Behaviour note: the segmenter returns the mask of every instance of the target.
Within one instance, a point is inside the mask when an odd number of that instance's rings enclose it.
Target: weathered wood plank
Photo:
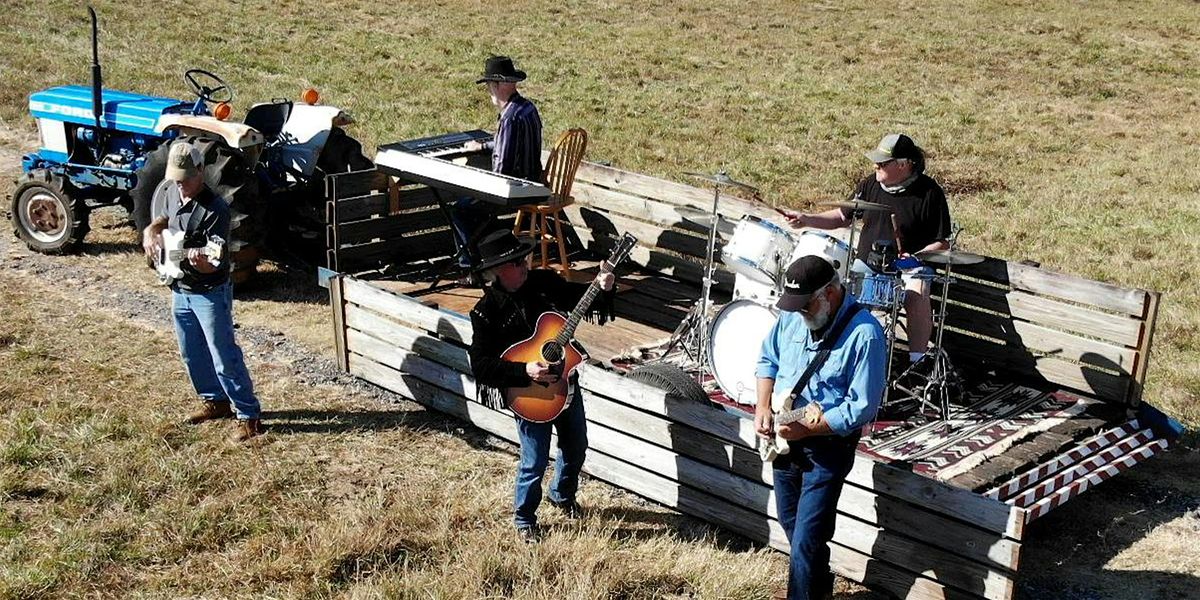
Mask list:
[[[974,524],[984,529],[1003,534],[1013,539],[1021,539],[1022,516],[1003,503],[880,463],[860,455],[847,481]],[[754,448],[757,443],[752,421],[741,418],[722,410],[715,410],[708,405],[673,400],[663,391],[614,373],[585,366],[581,371],[580,385],[586,390],[649,413],[665,416],[670,420],[708,433],[746,448]]]
[[[1011,347],[1031,349],[1056,356],[1062,359],[1092,364],[1100,367],[1128,372],[1133,368],[1136,353],[1134,349],[1115,345],[1003,316],[971,310],[964,306],[951,306],[946,319],[946,325],[1004,341]]]
[[[414,235],[378,241],[352,246],[331,246],[330,249],[336,251],[340,261],[356,261],[360,262],[373,261],[407,263],[419,260],[449,256],[455,252],[449,227]]]
[[[712,208],[714,195],[712,190],[687,185],[585,161],[581,164],[576,176],[576,181],[584,181],[606,188],[616,189],[626,193],[646,197],[660,201],[689,207],[710,213]],[[744,215],[748,214],[771,220],[779,217],[776,213],[763,205],[739,198],[723,191],[717,213],[732,221],[737,221]]]
[[[601,452],[591,452],[584,470],[594,476],[666,505],[738,532],[786,551],[786,539],[776,521],[764,518],[746,509]],[[368,380],[444,412],[468,421],[509,441],[517,439],[513,418],[425,382],[415,375],[406,375],[390,367],[356,355],[351,360],[351,371]],[[887,580],[902,584],[887,589],[910,598],[931,598],[954,597],[956,591],[928,578],[910,575],[876,557],[875,574],[889,573]],[[892,558],[902,559],[911,554],[911,545],[901,538],[881,544],[882,552]],[[878,539],[878,529],[873,536],[871,529],[846,525],[859,539],[846,541],[860,544],[870,539],[871,543]],[[831,549],[838,556],[832,561],[837,568],[842,568],[850,557],[845,554],[846,547],[838,544]],[[992,595],[984,597],[1003,598],[1008,596]],[[977,582],[967,582],[972,588]],[[862,569],[865,575],[871,569]],[[876,585],[886,585],[879,580]]]
[[[347,302],[359,305],[414,325],[428,332],[435,333],[440,339],[449,340],[469,346],[472,334],[470,320],[464,315],[428,307],[409,297],[390,292],[356,279],[348,278],[345,284],[345,297]]]
[[[687,258],[660,251],[653,250],[639,244],[630,253],[630,259],[646,269],[659,272],[686,281],[696,283],[701,281],[704,269],[702,263],[693,258]],[[602,255],[610,254],[617,238],[604,234],[596,235],[584,227],[574,227],[574,231],[587,250]],[[718,261],[714,277],[714,286],[727,294],[733,290],[734,274]]]
[[[373,167],[372,169],[343,173],[330,174],[326,176],[325,182],[326,186],[326,198],[333,200],[358,196],[362,196],[375,191],[386,191],[388,184],[388,176]]]
[[[1009,315],[1015,318],[1045,326],[1096,338],[1131,348],[1136,347],[1141,339],[1145,324],[1142,320],[1127,316],[1121,316],[1095,310],[1018,290],[1009,290],[985,285],[964,279],[958,279],[950,286],[949,301]],[[934,285],[934,298],[941,294],[940,285]],[[958,310],[952,303],[951,311]]]
[[[640,245],[672,251],[703,260],[707,252],[707,240],[694,234],[675,230],[665,229],[633,218],[599,209],[574,204],[562,209],[573,225],[587,228],[595,234],[602,233],[607,236],[618,237],[625,233],[630,233],[637,237]],[[719,240],[714,254],[718,259],[721,245]]]
[[[362,220],[376,215],[383,216],[403,211],[410,212],[421,209],[436,208],[436,198],[428,187],[420,187],[398,188],[394,195],[389,191],[375,192],[361,196],[339,199],[333,204],[339,222]]]
[[[999,344],[991,341],[969,336],[948,328],[944,335],[944,342],[948,352],[958,366],[968,367],[972,364],[979,365],[986,369],[997,369],[1024,382],[1048,381],[1061,386],[1081,391],[1088,395],[1102,400],[1125,403],[1130,387],[1130,377],[1111,374],[1050,356],[1036,356],[1027,349]]]
[[[652,222],[665,229],[678,228],[699,233],[706,236],[712,219],[711,210],[702,210],[688,206],[668,203],[628,194],[616,190],[600,187],[584,182],[577,182],[572,192],[578,204],[627,216],[635,217]],[[736,222],[718,215],[718,232],[722,239],[727,239],[732,235]]]
[[[1143,388],[1149,364],[1154,327],[1157,321],[1161,298],[1160,294],[1156,292],[1150,292],[1148,299],[1145,317],[1146,325],[1145,334],[1138,344],[1139,355],[1133,370],[1133,388],[1129,396],[1130,405],[1135,408],[1141,401],[1143,393]]]
[[[1020,290],[1062,299],[1141,318],[1145,317],[1148,299],[1148,291],[1121,287],[1072,275],[1065,274],[995,258],[988,257],[984,262],[974,265],[959,266],[954,268],[953,273],[982,279]]]
[[[329,281],[330,305],[332,309],[336,359],[339,370],[348,371],[348,352],[346,342],[346,323],[345,319],[347,310],[343,289],[344,276],[334,276]]]
[[[386,242],[390,242],[407,234],[430,229],[448,227],[445,217],[440,210],[430,209],[384,216],[379,216],[357,221],[339,221],[339,242],[344,245],[352,245],[371,241],[378,238]]]

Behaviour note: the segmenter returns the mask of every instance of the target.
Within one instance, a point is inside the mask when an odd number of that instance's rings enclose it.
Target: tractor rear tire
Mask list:
[[[709,403],[709,397],[701,385],[691,375],[675,364],[661,362],[646,364],[638,367],[628,374],[629,378],[666,391],[668,396],[675,400],[693,402]]]
[[[204,159],[205,184],[217,195],[225,200],[230,210],[231,229],[228,249],[231,259],[231,276],[235,284],[249,281],[255,275],[265,240],[267,212],[266,203],[259,195],[259,184],[255,167],[240,151],[232,149],[221,140],[204,137],[184,136],[178,139],[192,143],[200,152]],[[166,157],[171,142],[167,142],[151,153],[139,173],[137,185],[131,194],[134,205],[133,218],[140,231],[150,223],[152,213],[165,211],[162,206],[155,206],[153,194],[165,176]]]
[[[47,169],[34,169],[24,174],[18,179],[12,196],[11,215],[15,235],[32,250],[46,254],[63,254],[77,251],[90,229],[88,221],[89,214],[85,201],[74,196],[73,191],[61,176],[52,174]]]

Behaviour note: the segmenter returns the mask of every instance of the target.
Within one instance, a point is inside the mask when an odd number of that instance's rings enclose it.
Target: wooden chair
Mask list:
[[[549,264],[549,246],[552,241],[557,245],[560,266],[564,276],[569,277],[571,272],[561,222],[563,208],[574,203],[571,192],[576,172],[583,158],[587,144],[587,133],[581,128],[572,128],[560,135],[550,153],[542,176],[552,195],[546,203],[519,207],[514,223],[514,235],[522,235],[522,220],[528,215],[529,221],[525,234],[540,242],[540,268],[546,268]],[[554,222],[552,232],[548,221]]]

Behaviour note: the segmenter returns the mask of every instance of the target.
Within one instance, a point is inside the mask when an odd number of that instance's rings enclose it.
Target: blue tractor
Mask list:
[[[91,8],[93,65],[91,86],[60,86],[33,93],[29,101],[31,115],[36,119],[41,142],[38,150],[23,157],[23,172],[13,193],[10,214],[16,235],[32,249],[46,254],[77,251],[89,230],[88,215],[92,209],[119,204],[128,209],[139,232],[166,207],[154,205],[155,190],[163,184],[166,156],[171,140],[188,139],[200,148],[205,157],[207,185],[230,203],[234,226],[230,241],[236,281],[251,275],[270,232],[272,239],[287,240],[287,232],[298,228],[291,218],[302,204],[319,204],[323,196],[323,174],[372,167],[358,143],[341,128],[353,121],[337,107],[317,106],[315,90],[306,91],[303,104],[280,99],[252,106],[243,123],[228,121],[232,88],[211,72],[191,68],[183,75],[196,100],[188,101],[103,89],[98,57],[96,16]],[[309,231],[310,238],[324,233]]]

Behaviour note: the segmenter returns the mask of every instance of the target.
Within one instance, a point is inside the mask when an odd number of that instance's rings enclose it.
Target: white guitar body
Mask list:
[[[182,269],[182,262],[188,260],[188,249],[184,248],[185,232],[181,230],[165,229],[161,232],[162,246],[154,265],[159,277],[159,284],[168,285],[184,277],[185,273]],[[209,261],[215,266],[219,266],[223,256],[224,242],[220,237],[212,237],[200,251],[209,257]]]
[[[803,421],[806,426],[814,426],[820,422],[822,411],[817,403],[811,403],[798,408],[793,408],[795,396],[787,390],[774,396],[771,403],[774,431],[769,438],[759,438],[759,451],[761,459],[765,462],[772,462],[779,456],[787,454],[790,449],[788,441],[778,436],[778,429],[783,426],[794,422]]]

